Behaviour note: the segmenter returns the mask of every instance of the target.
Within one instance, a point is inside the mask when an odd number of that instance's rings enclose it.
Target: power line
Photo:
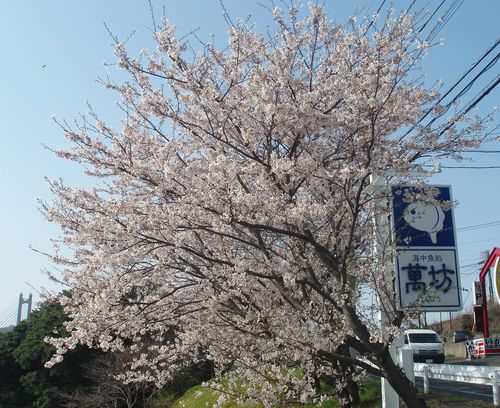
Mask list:
[[[442,0],[441,2],[434,11],[423,25],[418,31],[420,32],[424,30],[427,25],[438,11],[446,1],[447,0]]]
[[[477,256],[473,258],[469,258],[462,261],[464,262],[468,262],[477,261],[477,262],[485,260],[484,259],[484,258],[479,256],[478,258]]]
[[[477,268],[484,263],[482,261],[478,261],[476,262],[465,265],[460,265],[460,269],[465,270],[463,269],[468,269]]]
[[[500,166],[448,166],[442,165],[441,168],[454,169],[471,169],[475,170],[486,169],[500,169]],[[431,168],[435,166],[431,165],[421,165],[422,167],[426,167]]]
[[[478,266],[482,264],[484,262],[477,262],[473,263],[465,265],[459,265],[460,267],[460,269],[464,269],[469,268],[474,266]]]
[[[426,126],[428,128],[437,120],[442,117],[459,98],[469,91],[477,80],[495,65],[500,57],[500,51],[475,77],[471,79],[453,99],[445,105],[444,109],[429,122]],[[480,93],[481,96],[480,100],[490,92],[498,83],[498,77],[497,82],[488,92],[483,95],[481,95],[488,88],[490,84],[495,83],[495,79],[490,82]],[[470,107],[467,107],[464,111],[466,114],[471,108],[477,104],[477,102]]]
[[[480,153],[484,154],[493,153],[500,153],[500,150],[466,150],[468,151],[464,151],[464,153]]]
[[[369,30],[372,26],[374,24],[375,18],[372,18],[369,25],[368,26],[364,32],[363,35],[364,37],[368,32]],[[376,15],[378,15],[384,5],[386,1],[387,0],[383,0],[378,9],[377,10]]]
[[[446,12],[439,18],[437,23],[430,32],[427,38],[427,40],[430,44],[433,40],[446,25],[449,21],[455,14],[460,8],[463,4],[465,0],[455,0],[450,6]]]
[[[415,4],[416,0],[413,0],[409,7],[406,9],[406,12],[409,12],[413,6]]]
[[[447,25],[449,21],[453,16],[460,8],[463,4],[465,0],[454,0],[448,9],[441,16],[437,18],[437,21],[427,35],[424,40],[424,42],[431,43],[437,34]],[[443,0],[434,10],[431,14],[429,9],[425,14],[431,15],[423,24],[420,28],[416,30],[412,40],[414,40],[418,38],[427,25],[434,17],[447,0]],[[424,52],[423,48],[417,52],[416,56],[417,60]],[[423,13],[423,8],[420,12],[414,13],[414,17],[418,16],[421,13]],[[412,7],[415,2],[414,0],[407,11]],[[412,63],[410,66],[414,65]]]
[[[459,115],[465,114],[467,113],[472,109],[485,97],[500,83],[500,77],[496,77],[498,78],[492,80],[489,84],[485,86],[481,92],[475,97],[475,99],[470,102],[468,106],[461,111],[460,110]],[[500,56],[500,52],[496,57],[495,63],[497,62]],[[442,132],[446,131],[449,127],[446,127]]]
[[[457,169],[500,169],[500,166],[441,166],[442,168]]]
[[[433,112],[437,105],[443,101],[467,76],[500,44],[500,39],[497,39],[494,44],[489,47],[479,58],[479,59],[470,66],[467,70],[448,90],[432,107],[428,109],[424,115],[419,119],[417,123],[421,123],[429,114]],[[404,138],[417,127],[414,125],[401,137]],[[498,53],[496,57],[498,59]],[[465,89],[464,87],[461,92]],[[456,99],[454,97],[453,101]],[[469,83],[466,87],[471,83]],[[430,124],[426,125],[429,126]],[[463,95],[463,93],[460,94]]]
[[[496,221],[493,221],[485,223],[467,226],[459,228],[457,228],[457,231],[467,231],[484,228],[492,226],[500,225],[500,220]]]
[[[472,292],[471,290],[468,290],[468,292],[463,302],[464,306],[465,305],[469,297]]]
[[[490,242],[496,240],[500,240],[500,237],[496,236],[497,237],[494,237],[478,240],[461,243],[462,246],[469,245],[482,242]]]

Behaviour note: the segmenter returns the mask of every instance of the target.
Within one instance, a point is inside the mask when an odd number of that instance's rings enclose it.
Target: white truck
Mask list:
[[[404,336],[404,348],[412,350],[413,358],[414,362],[440,363],[444,363],[445,359],[444,350],[444,343],[435,331],[428,329],[410,329],[405,331]]]

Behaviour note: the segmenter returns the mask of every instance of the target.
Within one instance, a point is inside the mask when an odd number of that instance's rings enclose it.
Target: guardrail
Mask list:
[[[414,376],[423,377],[424,387],[424,393],[429,393],[429,378],[452,381],[491,385],[493,393],[493,402],[495,406],[500,406],[500,395],[499,391],[500,371],[500,367],[488,366],[456,365],[440,364],[414,363]]]

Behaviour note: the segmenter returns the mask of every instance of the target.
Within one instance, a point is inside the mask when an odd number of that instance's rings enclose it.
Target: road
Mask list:
[[[463,397],[463,398],[493,402],[492,391],[492,387],[487,385],[474,384],[450,381],[446,381],[434,379],[429,379],[430,390],[434,392],[446,394],[451,394]],[[423,389],[423,379],[420,377],[416,377],[416,383],[417,387]]]
[[[469,359],[447,359],[446,364],[470,365],[487,366],[496,366],[500,367],[500,355],[492,355],[494,356],[489,356],[486,358],[467,360]]]

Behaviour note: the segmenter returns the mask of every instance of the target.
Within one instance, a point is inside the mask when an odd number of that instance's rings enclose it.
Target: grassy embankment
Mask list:
[[[219,396],[217,393],[200,385],[191,388],[183,395],[179,398],[175,399],[170,395],[160,394],[154,403],[150,408],[205,408],[212,407],[216,402]],[[454,395],[432,393],[424,396],[429,408],[482,408],[491,407],[491,403],[477,400],[470,400]],[[368,381],[363,384],[361,388],[361,399],[360,408],[377,408],[381,407],[380,388],[380,383],[376,381]],[[320,404],[307,404],[293,405],[293,408],[337,408],[339,405],[336,399],[332,398]],[[222,408],[262,408],[264,405],[244,405],[238,404],[234,401],[227,401]]]
[[[187,390],[182,396],[177,399],[173,399],[171,394],[165,393],[160,393],[158,397],[150,408],[203,408],[212,407],[218,399],[220,394],[210,389],[200,385],[197,385]],[[380,400],[380,386],[378,382],[374,381],[364,382],[360,392],[361,403],[358,407],[374,408],[381,407]],[[301,404],[293,405],[294,408],[337,408],[339,405],[336,398],[332,398],[320,404]],[[233,399],[223,404],[223,408],[263,408],[262,404],[252,405],[243,405],[236,403]]]

